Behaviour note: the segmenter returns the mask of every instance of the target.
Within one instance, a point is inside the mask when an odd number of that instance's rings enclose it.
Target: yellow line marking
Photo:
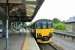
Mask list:
[[[28,36],[29,35],[26,35],[25,40],[23,45],[22,50],[29,50],[29,44],[27,43],[29,43],[28,39],[29,41]]]

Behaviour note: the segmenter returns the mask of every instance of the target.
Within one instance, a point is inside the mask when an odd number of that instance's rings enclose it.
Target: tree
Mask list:
[[[52,21],[53,23],[53,27],[56,29],[61,30],[65,30],[65,23],[56,18],[55,17]]]
[[[61,30],[65,30],[65,24],[63,23],[59,23],[55,25],[55,29]]]
[[[61,22],[59,19],[55,18],[51,21],[53,21],[53,23],[57,23]]]

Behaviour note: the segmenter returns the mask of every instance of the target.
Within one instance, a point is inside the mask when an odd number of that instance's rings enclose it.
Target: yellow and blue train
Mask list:
[[[31,31],[33,35],[38,43],[49,43],[52,37],[54,32],[53,25],[52,21],[47,19],[41,19],[39,20],[38,20],[31,25],[32,31]]]

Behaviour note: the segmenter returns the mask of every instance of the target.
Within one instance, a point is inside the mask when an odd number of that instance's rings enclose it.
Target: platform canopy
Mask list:
[[[0,9],[1,7],[0,11],[1,11],[1,8],[6,14],[6,16],[8,11],[8,16],[10,21],[26,21],[24,22],[29,21],[31,21],[35,16],[42,4],[44,0],[0,0]],[[2,16],[3,12],[0,16],[1,18]],[[1,13],[2,12],[0,12],[0,13]]]

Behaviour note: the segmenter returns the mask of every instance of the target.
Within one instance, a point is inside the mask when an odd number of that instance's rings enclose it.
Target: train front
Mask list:
[[[38,43],[49,43],[50,42],[54,32],[53,25],[51,21],[49,20],[42,20],[44,21],[40,21],[36,23],[36,38]]]

